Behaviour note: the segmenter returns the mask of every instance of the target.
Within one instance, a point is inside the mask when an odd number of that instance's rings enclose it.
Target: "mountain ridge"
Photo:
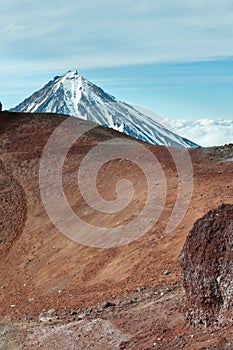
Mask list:
[[[222,327],[203,331],[203,327],[190,327],[182,311],[186,301],[182,285],[179,255],[188,234],[196,221],[209,211],[224,203],[233,204],[232,193],[233,189],[232,162],[226,160],[232,157],[232,146],[207,149],[202,148],[189,150],[194,170],[193,191],[188,210],[179,226],[170,234],[166,233],[165,228],[171,217],[181,182],[187,185],[187,173],[180,177],[170,153],[170,148],[150,145],[149,150],[158,160],[163,170],[167,186],[165,204],[161,215],[150,230],[128,245],[107,249],[91,248],[73,241],[59,231],[46,213],[40,193],[39,172],[42,155],[50,137],[68,117],[46,113],[19,113],[1,112],[0,117],[0,150],[2,163],[1,172],[1,209],[4,214],[3,236],[0,242],[2,247],[0,276],[1,292],[0,305],[1,331],[0,344],[11,350],[16,333],[22,341],[15,348],[55,350],[73,349],[86,349],[99,344],[104,349],[161,349],[187,348],[191,350],[207,346],[220,349],[223,337],[231,344],[232,325],[226,322]],[[62,184],[67,202],[78,217],[89,224],[83,234],[88,236],[93,227],[115,227],[125,226],[125,237],[129,232],[126,225],[137,218],[144,209],[148,193],[148,181],[143,171],[144,165],[151,166],[150,159],[143,159],[143,169],[129,160],[113,159],[103,165],[98,173],[96,182],[99,195],[107,201],[115,200],[119,179],[128,179],[134,188],[132,200],[123,211],[112,213],[98,211],[85,202],[79,187],[78,172],[82,161],[91,150],[106,140],[113,140],[118,133],[119,139],[129,137],[98,125],[77,140],[68,154],[62,170]],[[58,210],[59,195],[46,182],[43,188],[51,193],[48,197],[53,203],[54,211]],[[144,217],[145,222],[155,217],[155,207],[161,203],[155,200],[149,213]],[[64,151],[64,141],[51,155],[54,160],[59,159]],[[123,159],[127,153],[139,155],[130,141],[124,148]],[[12,221],[19,225],[18,235],[11,240],[10,229],[15,232]],[[171,149],[176,152],[178,159],[183,159],[184,149]],[[17,219],[26,204],[25,222]],[[154,177],[152,183],[159,193],[161,187]],[[73,225],[67,216],[63,218],[69,229]],[[77,118],[75,122],[79,125],[90,123]],[[119,147],[112,141],[109,149],[114,150]],[[97,152],[96,162],[102,159],[102,152]],[[43,319],[44,312],[48,314],[48,325]],[[121,339],[122,334],[128,336],[127,343]],[[19,196],[19,186],[13,184],[20,184],[23,196]],[[179,204],[184,205],[183,192]],[[61,136],[63,140],[68,135],[64,132]],[[48,172],[48,177],[52,178],[54,173]],[[114,338],[119,342],[112,346]],[[76,232],[81,232],[78,223]],[[91,167],[87,167],[87,178]]]

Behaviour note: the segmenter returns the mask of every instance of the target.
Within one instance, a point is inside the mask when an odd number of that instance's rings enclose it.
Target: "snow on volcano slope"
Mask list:
[[[103,126],[109,127],[149,143],[153,144],[182,147],[195,147],[198,145],[185,138],[180,136],[156,119],[144,113],[135,107],[124,102],[119,101],[114,97],[106,93],[102,89],[86,79],[76,71],[70,71],[62,76],[58,76],[48,83],[40,90],[36,92],[17,106],[10,110],[17,112],[45,112],[65,114],[77,117],[94,122]]]

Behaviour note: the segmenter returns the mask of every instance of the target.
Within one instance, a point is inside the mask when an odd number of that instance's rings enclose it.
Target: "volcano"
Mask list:
[[[139,108],[118,100],[113,96],[107,93],[102,89],[85,78],[76,71],[70,71],[62,76],[57,76],[42,88],[33,94],[11,110],[15,112],[25,112],[36,113],[34,112],[64,114],[91,121],[103,126],[111,128],[148,143],[158,145],[162,145],[180,147],[197,147],[197,144],[179,135],[169,127],[168,123],[160,121],[162,118],[154,112],[151,113],[144,109],[145,113]]]

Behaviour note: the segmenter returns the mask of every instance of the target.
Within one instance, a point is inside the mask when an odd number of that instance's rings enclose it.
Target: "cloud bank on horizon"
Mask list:
[[[201,146],[206,147],[222,145],[233,142],[233,120],[213,120],[203,119],[201,120],[195,120],[191,121],[183,120],[170,120],[172,127],[182,136],[184,136],[195,142]]]

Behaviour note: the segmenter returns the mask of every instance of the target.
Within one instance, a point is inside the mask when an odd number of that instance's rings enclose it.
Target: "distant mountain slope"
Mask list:
[[[164,145],[182,147],[195,147],[198,145],[185,138],[180,136],[149,115],[142,112],[136,108],[124,102],[119,101],[114,97],[106,93],[100,88],[86,79],[76,71],[71,71],[62,76],[58,76],[48,83],[41,89],[35,93],[11,110],[17,112],[48,112],[66,114],[82,118],[119,131],[131,136],[152,144]]]
[[[194,142],[198,142],[202,146],[208,147],[209,146],[213,146],[222,145],[228,143],[233,143],[233,120],[217,120],[202,119],[198,120],[170,120],[171,124],[177,132],[181,135],[185,135],[191,138]]]

